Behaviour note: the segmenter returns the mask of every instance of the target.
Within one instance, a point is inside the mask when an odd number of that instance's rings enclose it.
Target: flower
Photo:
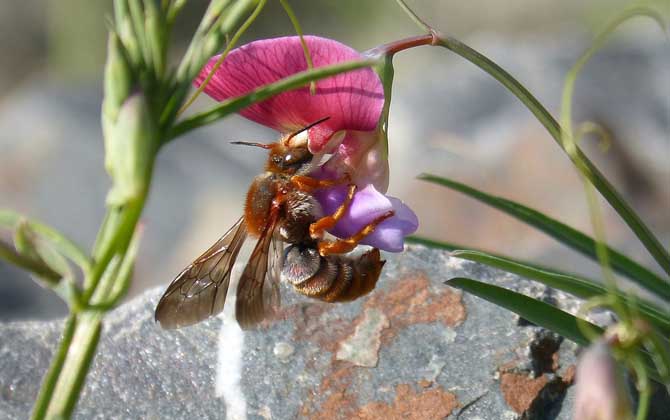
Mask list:
[[[388,251],[398,252],[403,249],[404,237],[418,229],[418,220],[412,210],[396,198],[385,195],[388,185],[388,164],[385,133],[381,129],[380,119],[384,103],[384,88],[378,76],[372,69],[365,68],[333,76],[316,82],[314,94],[306,87],[282,93],[239,111],[242,116],[286,134],[299,130],[318,120],[328,117],[325,121],[310,128],[307,132],[309,150],[317,157],[330,154],[330,158],[310,175],[323,179],[336,179],[347,173],[358,187],[349,209],[331,232],[338,237],[348,237],[391,209],[395,215],[385,220],[361,242]],[[307,64],[299,36],[291,36],[256,41],[232,50],[216,71],[203,91],[218,101],[246,94],[252,90],[307,69]],[[319,67],[364,58],[361,54],[351,48],[336,41],[314,36],[304,36],[314,67]],[[318,190],[315,194],[327,214],[332,213],[343,201],[346,195],[346,185]],[[194,82],[197,87],[202,84],[219,58],[215,56],[207,63]]]
[[[623,383],[623,379],[614,359],[611,355],[609,347],[603,339],[590,345],[588,349],[581,355],[577,368],[576,377],[576,393],[574,415],[574,420],[599,420],[632,419],[630,404]]]

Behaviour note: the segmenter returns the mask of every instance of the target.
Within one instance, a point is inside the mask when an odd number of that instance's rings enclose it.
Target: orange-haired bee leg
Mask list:
[[[296,175],[292,176],[290,180],[299,190],[307,192],[311,192],[314,190],[322,188],[330,187],[338,185],[347,184],[351,182],[351,178],[350,175],[345,173],[341,178],[333,180],[321,180],[313,178],[308,176],[300,175]]]
[[[333,214],[321,218],[310,225],[309,230],[311,238],[315,239],[319,239],[323,237],[325,231],[334,227],[337,223],[344,215],[346,211],[349,207],[354,196],[357,187],[354,183],[349,186],[347,195],[342,203]]]
[[[318,243],[318,249],[321,256],[325,256],[333,254],[343,254],[352,251],[358,244],[362,240],[368,235],[371,234],[380,223],[394,215],[394,211],[388,211],[374,220],[369,224],[362,228],[360,231],[348,238],[333,240],[335,241],[322,241]]]

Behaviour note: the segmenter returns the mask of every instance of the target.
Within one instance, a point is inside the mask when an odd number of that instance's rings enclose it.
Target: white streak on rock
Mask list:
[[[226,419],[231,420],[247,420],[247,406],[245,397],[240,385],[243,365],[244,336],[243,332],[236,321],[234,315],[235,302],[233,290],[236,290],[236,285],[231,284],[227,298],[225,307],[221,317],[223,321],[219,337],[216,388],[216,396],[224,399],[226,407]],[[237,278],[236,273],[234,271],[234,278]]]
[[[336,356],[337,359],[347,361],[359,366],[372,367],[376,366],[378,362],[378,355],[381,344],[380,337],[382,329],[389,327],[389,322],[384,313],[376,309],[367,309],[364,314],[364,318],[357,326],[353,334],[340,343]]]

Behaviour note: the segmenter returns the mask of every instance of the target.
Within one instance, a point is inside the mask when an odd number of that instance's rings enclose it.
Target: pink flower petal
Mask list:
[[[333,133],[342,130],[370,131],[375,129],[379,120],[384,100],[383,89],[380,79],[374,71],[366,68],[334,76],[317,82],[315,95],[311,95],[308,86],[280,94],[262,102],[246,108],[240,114],[251,120],[285,133],[297,130],[324,117],[331,118],[309,130],[309,146],[313,153],[321,152]],[[256,41],[231,51],[203,91],[218,101],[245,94],[256,88],[308,69],[299,37],[292,36]],[[315,68],[362,58],[360,53],[336,41],[314,36],[304,36]],[[217,60],[216,55],[205,66],[194,82],[197,87],[204,81]]]
[[[376,218],[390,210],[395,212],[394,216],[379,224],[374,232],[365,238],[361,243],[392,252],[399,252],[403,250],[404,244],[404,237],[414,232],[418,227],[418,219],[412,210],[398,199],[386,196],[377,191],[373,185],[369,185],[363,189],[357,191],[349,209],[344,216],[330,232],[337,237],[343,238],[353,235]],[[316,198],[321,204],[326,214],[332,214],[343,201],[346,195],[346,186],[337,187],[321,190],[315,193]]]

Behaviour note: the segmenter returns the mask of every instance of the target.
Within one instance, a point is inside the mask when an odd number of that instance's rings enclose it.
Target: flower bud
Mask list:
[[[32,260],[39,264],[43,265],[45,269],[54,274],[65,276],[70,273],[70,268],[67,262],[63,256],[39,238],[26,221],[20,221],[17,225],[14,234],[14,240],[15,248],[19,254]]]
[[[102,111],[103,125],[104,130],[108,122],[115,121],[121,106],[131,93],[132,85],[133,81],[132,72],[126,52],[116,33],[110,32],[108,42],[107,58],[104,73],[104,90],[105,94]]]
[[[592,344],[582,355],[579,361],[576,374],[576,395],[574,420],[621,420],[632,419],[632,415],[629,398],[624,388],[620,370],[610,353],[609,348],[605,342],[601,340]]]
[[[105,166],[113,182],[113,187],[107,198],[108,203],[112,205],[122,205],[142,194],[147,188],[158,143],[156,123],[149,109],[145,96],[141,93],[135,93],[126,100],[121,107],[116,120],[108,125],[105,131]]]

